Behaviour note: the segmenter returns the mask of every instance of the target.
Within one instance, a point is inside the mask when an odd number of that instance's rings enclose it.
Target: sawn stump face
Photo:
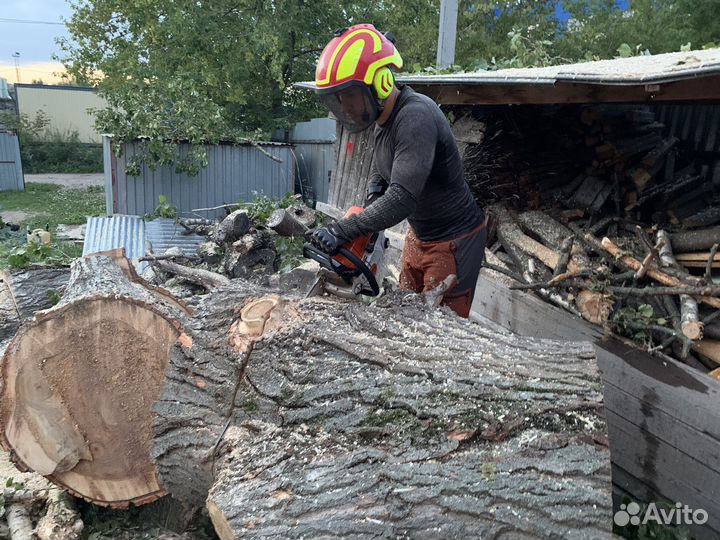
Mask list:
[[[152,419],[151,408],[160,391],[171,346],[180,333],[169,321],[146,305],[127,299],[98,298],[75,302],[70,309],[53,312],[51,317],[41,317],[20,331],[9,349],[3,371],[6,388],[4,410],[5,437],[22,463],[76,494],[95,502],[117,505],[142,502],[149,496],[153,499],[164,493],[149,457]]]
[[[0,394],[0,442],[21,469],[32,469],[76,495],[96,504],[119,507],[150,502],[166,494],[150,456],[153,417],[152,405],[159,398],[172,345],[177,341],[188,345],[192,340],[182,331],[192,310],[167,292],[144,281],[137,274],[122,250],[113,250],[78,259],[72,265],[66,290],[58,304],[25,321],[3,355]]]

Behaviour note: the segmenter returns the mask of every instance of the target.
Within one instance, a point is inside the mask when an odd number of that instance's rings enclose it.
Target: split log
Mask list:
[[[193,268],[168,261],[155,259],[152,263],[152,265],[163,271],[177,276],[189,282],[197,284],[202,286],[209,290],[218,287],[226,286],[231,282],[228,278],[220,274],[198,268]]]
[[[720,268],[720,254],[711,252],[691,253],[680,253],[676,255],[677,262],[683,266],[690,268],[705,268],[709,266],[711,268]]]
[[[229,338],[226,327],[237,318],[237,307],[255,298],[252,290],[227,289],[209,294],[198,307],[192,343],[210,340],[202,349],[174,347],[162,400],[157,403],[153,454],[165,486],[177,497],[192,505],[206,505],[220,538],[300,537],[394,537],[455,538],[480,536],[610,538],[610,508],[607,448],[591,442],[604,431],[598,375],[589,345],[528,339],[498,334],[462,320],[446,310],[431,312],[417,296],[398,290],[370,305],[313,299],[275,302],[262,336],[251,342],[237,331]],[[572,517],[547,509],[572,499]],[[523,362],[512,362],[520,350]],[[236,351],[229,351],[229,340],[236,344]],[[216,356],[198,356],[211,349]]]
[[[611,193],[613,188],[612,184],[608,182],[603,178],[588,176],[569,199],[565,205],[571,208],[581,208],[592,214],[598,213],[607,200]]]
[[[522,212],[519,216],[520,225],[527,231],[530,231],[537,236],[547,245],[557,251],[562,252],[562,248],[563,244],[568,237],[574,236],[574,232],[543,212],[539,211]],[[570,253],[573,267],[574,270],[585,269],[590,267],[590,260],[587,254],[580,245],[573,243]]]
[[[682,220],[683,227],[689,228],[700,227],[705,227],[716,224],[720,222],[720,207],[710,207]]]
[[[705,337],[710,338],[716,340],[720,340],[720,324],[708,324],[710,325],[705,325],[704,329],[704,333]]]
[[[510,216],[507,212],[501,219],[499,216],[498,235],[504,248],[508,251],[508,244],[511,244],[530,257],[535,257],[545,265],[551,269],[555,269],[559,261],[560,257],[559,253],[537,241],[522,232],[520,228]],[[568,266],[569,270],[574,272],[581,269],[575,263],[571,261]]]
[[[693,345],[693,350],[700,353],[711,360],[717,364],[720,364],[720,341],[707,339],[698,342]]]
[[[2,367],[2,393],[0,397],[1,438],[3,447],[11,451],[11,457],[22,470],[31,469],[78,496],[98,504],[124,507],[154,500],[166,493],[160,484],[148,454],[152,418],[149,410],[159,394],[171,345],[178,340],[187,345],[187,336],[182,332],[190,312],[183,303],[138,277],[128,260],[115,252],[78,259],[72,264],[69,284],[60,303],[25,322],[5,351]]]
[[[0,272],[0,342],[11,337],[16,332],[23,320],[30,318],[36,312],[50,307],[59,300],[63,293],[67,284],[70,273],[68,268],[60,268],[40,266],[32,266],[24,269],[10,269]]]

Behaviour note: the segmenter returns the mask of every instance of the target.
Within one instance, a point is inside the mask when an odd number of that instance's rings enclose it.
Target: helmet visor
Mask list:
[[[318,95],[321,100],[348,131],[355,133],[365,130],[376,120],[379,114],[379,107],[369,88],[363,84],[355,84],[335,92]]]

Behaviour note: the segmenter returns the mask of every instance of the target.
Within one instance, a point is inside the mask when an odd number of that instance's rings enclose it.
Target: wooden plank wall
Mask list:
[[[364,204],[366,187],[374,152],[374,128],[371,127],[359,133],[350,133],[338,122],[336,141],[336,165],[331,177],[329,204],[345,211],[351,206]]]
[[[716,540],[720,535],[720,382],[671,358],[663,359],[627,347],[616,339],[606,338],[596,344],[598,365],[602,373],[604,388],[604,400],[610,440],[613,484],[616,488],[615,505],[621,504],[621,494],[641,503],[657,502],[680,503],[708,512],[709,520],[705,525],[688,527],[698,540]]]

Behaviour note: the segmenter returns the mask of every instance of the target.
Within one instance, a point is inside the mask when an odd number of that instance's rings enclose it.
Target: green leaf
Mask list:
[[[623,58],[631,57],[632,55],[632,50],[630,46],[626,43],[624,43],[617,48],[617,52],[620,57]]]
[[[647,304],[643,304],[638,307],[638,314],[644,318],[649,319],[653,316],[654,311],[652,307],[653,306],[651,306]]]

